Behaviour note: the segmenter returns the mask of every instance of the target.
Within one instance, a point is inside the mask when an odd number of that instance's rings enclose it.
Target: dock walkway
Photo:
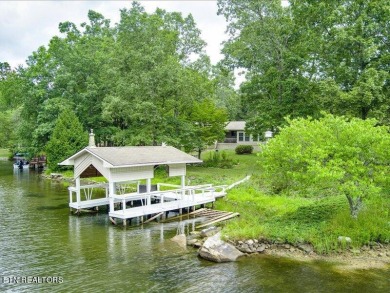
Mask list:
[[[180,189],[161,191],[157,191],[146,193],[134,193],[110,196],[110,209],[109,216],[113,218],[118,218],[123,220],[166,212],[175,210],[179,210],[186,208],[191,208],[195,209],[196,206],[214,202],[216,198],[226,195],[223,187],[197,186],[193,187],[187,187]],[[141,206],[134,207],[132,206],[128,207],[127,203],[137,200],[141,202]],[[121,201],[121,204],[117,210],[115,202]]]
[[[227,195],[225,191],[226,186],[218,186],[214,187],[210,185],[189,186],[182,188],[166,190],[161,190],[161,187],[178,187],[174,185],[164,184],[157,184],[157,191],[145,192],[137,192],[109,195],[107,184],[103,184],[85,185],[78,188],[74,187],[69,187],[69,207],[78,211],[85,209],[95,208],[99,206],[109,206],[109,217],[116,218],[124,220],[124,224],[127,219],[152,215],[165,212],[187,208],[194,208],[198,206],[214,202],[216,198]],[[93,198],[93,189],[102,188],[106,190],[106,196],[102,198]]]

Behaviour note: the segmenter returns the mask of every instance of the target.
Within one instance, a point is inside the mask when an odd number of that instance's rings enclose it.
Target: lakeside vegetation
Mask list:
[[[0,148],[0,158],[9,158],[10,156],[10,151],[7,149]]]
[[[390,239],[389,218],[390,202],[389,197],[384,197],[377,195],[368,198],[364,203],[364,207],[356,219],[351,218],[347,198],[343,194],[326,197],[314,198],[304,198],[297,196],[291,196],[283,194],[267,194],[264,190],[264,183],[260,177],[257,155],[239,155],[229,152],[229,156],[238,161],[238,165],[227,171],[222,169],[214,168],[190,167],[187,175],[197,177],[199,181],[215,179],[214,183],[233,182],[241,179],[248,174],[252,174],[251,179],[229,191],[228,195],[216,202],[216,208],[218,209],[240,213],[240,217],[225,223],[223,231],[224,235],[232,240],[247,239],[258,239],[262,237],[275,242],[295,244],[304,243],[311,243],[317,253],[327,253],[342,250],[348,247],[353,248],[359,248],[372,242],[389,243]],[[349,247],[345,242],[338,242],[339,236],[351,237],[352,241]]]

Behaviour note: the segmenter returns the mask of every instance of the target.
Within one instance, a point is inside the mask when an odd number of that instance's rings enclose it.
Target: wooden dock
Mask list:
[[[115,219],[119,219],[123,220],[123,224],[126,225],[126,220],[134,218],[141,217],[141,223],[145,217],[154,217],[159,214],[163,219],[166,213],[170,211],[177,211],[181,214],[184,209],[189,210],[195,210],[197,206],[202,206],[208,203],[213,203],[216,198],[226,195],[225,186],[221,186],[213,187],[210,185],[187,186],[183,188],[167,190],[160,190],[161,187],[169,184],[157,184],[157,191],[143,192],[136,192],[117,194],[109,194],[108,189],[108,184],[97,184],[74,187],[69,187],[69,207],[76,210],[76,214],[85,209],[95,209],[100,206],[109,206],[109,216],[112,222],[116,223]],[[101,198],[94,198],[94,189],[105,189],[105,197]]]
[[[146,193],[132,193],[120,195],[114,195],[109,197],[110,210],[109,215],[112,218],[122,219],[125,226],[126,224],[126,219],[153,215],[176,210],[181,213],[183,209],[191,209],[195,210],[195,207],[214,202],[216,197],[219,197],[225,195],[225,191],[217,191],[213,188],[195,186],[197,187],[187,187],[182,189],[163,191],[157,191]],[[137,201],[142,204],[139,206],[132,206],[128,207],[127,204],[132,201]],[[120,201],[121,205],[117,210],[115,203]]]
[[[188,216],[186,217],[198,218],[202,217],[208,219],[200,225],[196,226],[196,229],[201,228],[202,228],[228,220],[239,216],[239,213],[230,212],[210,209],[205,208],[201,208],[197,210],[189,213],[185,215],[182,215],[170,218],[162,222],[164,222],[171,221],[179,219]]]
[[[206,209],[201,209],[199,210],[194,212],[193,216],[194,215],[197,217],[205,217],[208,219],[200,225],[196,226],[196,229],[201,228],[202,228],[222,222],[236,217],[239,216],[239,213],[229,212],[216,210]]]

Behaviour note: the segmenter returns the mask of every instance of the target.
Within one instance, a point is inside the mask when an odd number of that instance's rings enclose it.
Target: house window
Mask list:
[[[243,140],[244,142],[244,132],[238,132],[238,141],[242,142]]]
[[[250,135],[245,133],[246,132],[238,132],[238,141],[241,142],[246,141],[244,142],[249,142],[250,140]]]

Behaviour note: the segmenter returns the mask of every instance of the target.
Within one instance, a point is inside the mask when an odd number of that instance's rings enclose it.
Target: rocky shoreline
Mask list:
[[[376,242],[372,242],[368,245],[361,247],[360,249],[348,248],[324,255],[316,253],[312,245],[305,243],[294,245],[287,243],[283,243],[280,241],[271,241],[264,238],[235,241],[228,240],[220,242],[214,239],[211,244],[207,244],[207,240],[214,237],[217,233],[220,234],[220,228],[216,227],[212,227],[198,232],[193,232],[188,236],[183,235],[182,240],[182,246],[191,246],[199,249],[198,252],[199,256],[209,260],[217,262],[232,261],[236,260],[239,256],[245,256],[249,257],[259,255],[269,255],[277,257],[284,257],[300,261],[315,261],[319,260],[333,263],[336,268],[341,270],[358,269],[390,269],[390,245],[385,245]],[[234,253],[232,259],[220,256],[221,250],[215,247],[208,246],[222,245],[222,248],[226,248],[226,245],[230,245],[236,249],[240,254]],[[216,258],[210,257],[211,250],[215,250]],[[207,249],[204,248],[206,242]]]

